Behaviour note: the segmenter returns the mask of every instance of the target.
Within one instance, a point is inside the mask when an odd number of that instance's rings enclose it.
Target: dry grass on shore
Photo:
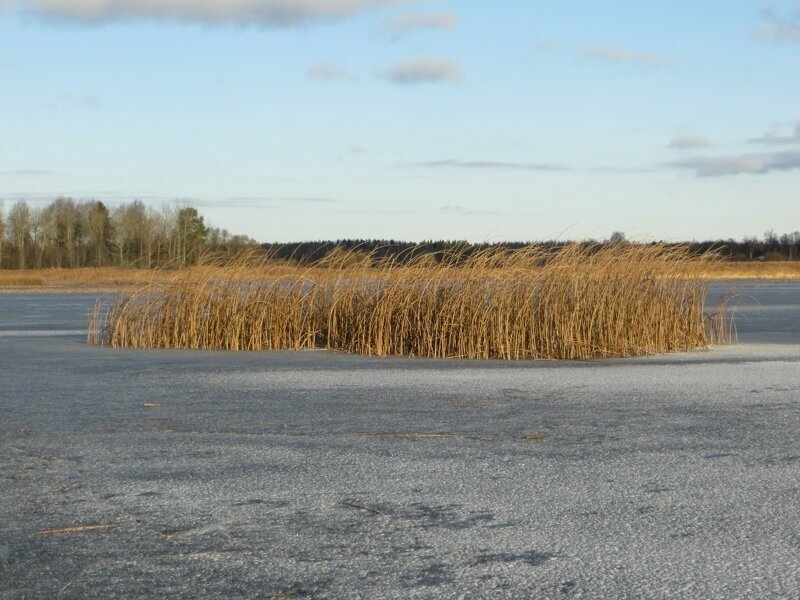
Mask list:
[[[800,280],[800,261],[743,262],[719,260],[712,262],[698,274],[702,278],[709,281],[740,280],[754,280],[795,281]]]
[[[137,286],[154,281],[166,282],[174,278],[174,272],[158,270],[138,269],[129,269],[113,267],[60,269],[0,270],[0,288],[6,289],[23,288],[47,290],[52,289],[61,289],[71,287],[124,287]]]
[[[109,291],[130,289],[153,283],[167,284],[175,279],[177,271],[158,269],[140,269],[109,267],[95,268],[8,270],[0,270],[0,293],[85,293],[89,291]],[[702,270],[693,269],[691,274],[709,281],[732,280],[800,280],[800,261],[748,262],[736,262],[721,260],[708,261]],[[237,271],[237,277],[259,276],[264,271],[261,267],[251,272]],[[287,274],[299,269],[285,265],[272,267]],[[221,265],[218,278],[226,278],[231,276],[230,270]],[[204,272],[209,268],[203,267]]]
[[[698,276],[715,261],[712,256],[693,256],[684,248],[630,244],[601,247],[574,244],[554,254],[535,248],[511,251],[494,249],[467,256],[456,251],[437,264],[430,255],[421,255],[406,263],[353,260],[357,255],[346,253],[304,269],[242,259],[235,263],[208,265],[175,273],[172,281],[147,285],[95,310],[90,323],[90,343],[107,343],[115,347],[250,350],[321,348],[364,355],[486,359],[581,359],[643,355],[703,348],[728,334],[724,312],[704,315],[707,288]]]

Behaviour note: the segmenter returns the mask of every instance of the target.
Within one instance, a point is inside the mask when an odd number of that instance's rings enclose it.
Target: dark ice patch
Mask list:
[[[531,566],[540,566],[555,556],[554,554],[534,551],[528,551],[521,553],[511,553],[507,552],[497,553],[490,553],[484,552],[476,557],[471,564],[473,566],[478,566],[490,564],[506,564],[510,563],[521,562]]]
[[[447,565],[440,563],[433,563],[403,577],[402,582],[405,587],[433,587],[453,583],[454,579],[448,572]]]

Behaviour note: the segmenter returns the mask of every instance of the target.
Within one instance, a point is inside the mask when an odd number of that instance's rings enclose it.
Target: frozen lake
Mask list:
[[[739,345],[690,354],[588,362],[470,362],[366,358],[317,352],[240,354],[178,351],[123,351],[84,345],[86,315],[95,295],[0,295],[0,598],[269,597],[375,598],[488,597],[800,598],[800,283],[740,282],[715,286],[738,295]],[[109,526],[86,531],[40,533],[88,525]]]

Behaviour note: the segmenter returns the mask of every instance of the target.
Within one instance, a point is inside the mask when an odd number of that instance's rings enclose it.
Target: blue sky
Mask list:
[[[196,205],[213,224],[266,241],[343,238],[511,240],[606,237],[615,229],[639,239],[683,239],[740,236],[800,228],[800,1],[672,1],[526,2],[361,0],[0,0],[0,196],[7,206],[18,198],[41,204],[59,195],[118,202],[137,197],[154,206],[182,200]]]

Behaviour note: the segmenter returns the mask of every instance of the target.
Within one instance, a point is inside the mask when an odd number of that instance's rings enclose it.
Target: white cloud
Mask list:
[[[662,66],[668,63],[668,60],[651,53],[635,53],[623,48],[611,45],[603,44],[596,44],[583,49],[581,53],[582,58],[586,60],[596,60],[621,64],[636,64],[641,66],[652,67]]]
[[[319,63],[309,68],[306,75],[308,79],[319,81],[346,81],[356,79],[353,75],[343,68],[333,63]]]
[[[384,24],[384,29],[398,36],[412,31],[421,30],[451,30],[456,28],[458,24],[458,17],[454,13],[448,12],[440,12],[438,13],[412,14],[398,16],[387,20]]]
[[[408,84],[450,82],[460,81],[463,77],[459,65],[456,61],[427,58],[418,58],[399,62],[387,70],[381,71],[377,75],[396,84]]]
[[[693,170],[698,177],[715,177],[745,174],[765,174],[773,172],[782,172],[800,169],[800,149],[773,153],[726,156],[711,156],[683,159],[669,164],[674,167]]]
[[[321,20],[351,16],[371,9],[402,4],[408,0],[19,0],[18,4],[24,11],[43,16],[91,22],[130,18],[141,18],[175,20],[214,23],[242,23],[272,26],[292,26]]]
[[[790,17],[783,17],[770,10],[765,10],[762,14],[764,21],[755,28],[754,32],[757,37],[779,41],[786,41],[796,43],[800,43],[800,10],[795,14],[794,18]]]
[[[684,134],[675,136],[670,142],[668,146],[674,149],[685,150],[692,149],[707,148],[713,145],[710,140],[704,137],[693,135]]]

